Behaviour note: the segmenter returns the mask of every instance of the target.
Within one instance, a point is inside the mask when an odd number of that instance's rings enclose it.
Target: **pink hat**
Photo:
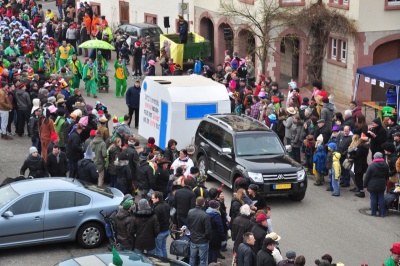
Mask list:
[[[58,110],[57,109],[54,105],[50,105],[48,108],[48,110],[51,112],[49,113],[54,113]]]
[[[148,61],[149,64],[153,66],[155,65],[155,61],[152,59]]]

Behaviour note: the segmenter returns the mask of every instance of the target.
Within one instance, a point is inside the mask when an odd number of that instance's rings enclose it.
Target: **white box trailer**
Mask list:
[[[139,135],[145,138],[154,137],[158,146],[163,149],[167,148],[168,139],[175,139],[178,143],[178,149],[186,148],[191,143],[200,121],[205,115],[215,113],[231,113],[231,105],[227,91],[224,85],[207,78],[195,74],[190,76],[158,76],[146,77],[143,82],[141,88],[139,118]]]

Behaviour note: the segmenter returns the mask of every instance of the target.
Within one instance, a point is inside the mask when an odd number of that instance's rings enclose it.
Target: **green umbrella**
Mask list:
[[[79,48],[93,49],[100,49],[111,50],[115,50],[115,48],[110,44],[104,41],[100,40],[90,40],[85,42],[80,45],[79,44]]]

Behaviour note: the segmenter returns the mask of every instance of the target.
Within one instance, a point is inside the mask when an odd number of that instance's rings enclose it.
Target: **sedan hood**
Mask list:
[[[248,172],[263,173],[267,172],[272,174],[277,173],[286,173],[295,172],[301,169],[301,165],[295,161],[288,155],[271,155],[269,156],[248,156],[236,157],[236,162],[239,164],[244,166]]]

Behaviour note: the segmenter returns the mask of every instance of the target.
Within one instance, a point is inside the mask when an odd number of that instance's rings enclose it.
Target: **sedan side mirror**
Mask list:
[[[285,145],[285,148],[287,152],[291,152],[292,150],[292,149],[291,145]]]
[[[2,216],[6,218],[10,218],[13,217],[13,213],[10,211],[6,211]]]

